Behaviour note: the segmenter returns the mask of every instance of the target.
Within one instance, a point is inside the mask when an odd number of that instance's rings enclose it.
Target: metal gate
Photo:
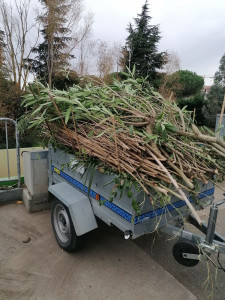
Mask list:
[[[20,152],[19,137],[19,133],[17,125],[17,123],[15,120],[8,118],[0,118],[0,122],[4,122],[5,126],[5,136],[6,146],[7,162],[7,172],[8,178],[0,179],[0,181],[5,181],[3,182],[9,181],[12,179],[10,175],[10,170],[9,151],[9,146],[8,129],[8,123],[13,123],[13,124],[15,127],[15,131],[16,149],[17,169],[18,187],[19,189],[21,186],[21,178],[20,159]],[[1,163],[0,161],[0,165],[1,167]]]

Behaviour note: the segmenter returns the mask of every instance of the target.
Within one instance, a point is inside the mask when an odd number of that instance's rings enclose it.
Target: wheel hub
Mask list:
[[[54,223],[56,232],[60,240],[64,243],[68,242],[69,241],[70,229],[70,222],[68,214],[64,207],[62,205],[58,204],[55,208],[54,213]]]

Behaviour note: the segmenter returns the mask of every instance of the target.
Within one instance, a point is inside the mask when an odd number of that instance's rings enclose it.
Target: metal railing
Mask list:
[[[9,161],[9,148],[8,129],[8,122],[13,123],[15,127],[15,131],[16,147],[17,168],[18,186],[19,187],[21,187],[21,178],[20,159],[20,151],[19,136],[19,132],[17,127],[17,123],[15,120],[8,118],[0,118],[0,122],[4,122],[5,124],[5,136],[6,144],[7,162],[7,166],[8,180],[11,180],[10,174]],[[0,180],[1,182],[1,178]]]

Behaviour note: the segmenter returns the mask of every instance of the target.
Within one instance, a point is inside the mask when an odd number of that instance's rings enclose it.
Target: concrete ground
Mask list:
[[[49,211],[31,214],[27,213],[23,205],[9,204],[0,207],[0,300],[29,299],[71,299],[82,300],[125,299],[145,300],[149,299],[160,300],[168,299],[179,300],[198,299],[202,300],[212,296],[216,300],[225,300],[225,273],[218,271],[217,275],[214,267],[209,263],[202,262],[192,268],[186,268],[178,264],[172,256],[172,248],[175,241],[165,235],[154,234],[142,237],[133,241],[125,241],[120,231],[101,223],[99,229],[88,234],[84,247],[78,252],[71,254],[62,251],[56,242],[51,228]],[[217,231],[224,235],[224,224],[225,208],[220,207]],[[204,210],[201,214],[203,219],[207,219],[208,210]],[[221,199],[221,192],[217,189],[216,194],[217,200]],[[27,243],[23,243],[28,237],[32,240]],[[225,257],[220,260],[225,266]]]
[[[126,241],[119,230],[100,223],[100,228],[90,233],[82,250],[73,254],[62,251],[56,242],[51,228],[49,211],[32,214],[28,214],[22,204],[0,205],[0,299],[8,300],[27,299],[56,300],[63,299],[80,300],[126,299],[145,300],[149,299],[160,300],[164,299],[183,300],[190,300],[197,299],[194,295],[158,264],[149,254],[150,249],[143,249],[131,240]]]
[[[221,270],[216,270],[212,263],[200,262],[197,266],[190,268],[186,268],[176,262],[172,255],[172,249],[176,240],[164,234],[155,233],[148,236],[144,236],[135,240],[135,243],[157,262],[162,266],[180,282],[185,286],[200,300],[210,299],[221,300],[225,300],[225,273]],[[219,207],[218,217],[216,231],[225,237],[225,204]],[[222,189],[216,188],[215,195],[215,202],[225,198]],[[209,207],[199,213],[202,219],[208,221]],[[194,232],[198,231],[192,226],[188,224],[187,229]],[[221,262],[225,268],[225,255],[221,255]],[[217,258],[215,255],[211,257],[217,264]],[[224,191],[225,189],[225,182],[221,186]]]

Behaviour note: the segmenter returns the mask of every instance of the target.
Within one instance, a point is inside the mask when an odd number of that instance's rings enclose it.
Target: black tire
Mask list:
[[[199,249],[195,244],[187,240],[181,240],[177,242],[176,242],[173,247],[173,255],[176,261],[182,265],[188,267],[192,267],[196,266],[199,262],[199,260],[192,259],[188,259],[183,257],[183,253],[196,254],[200,254]]]
[[[68,209],[62,202],[57,199],[53,201],[51,209],[51,221],[54,234],[57,241],[60,246],[60,247],[69,252],[72,252],[78,249],[80,246],[82,238],[80,235],[79,238],[76,234],[70,214]]]

